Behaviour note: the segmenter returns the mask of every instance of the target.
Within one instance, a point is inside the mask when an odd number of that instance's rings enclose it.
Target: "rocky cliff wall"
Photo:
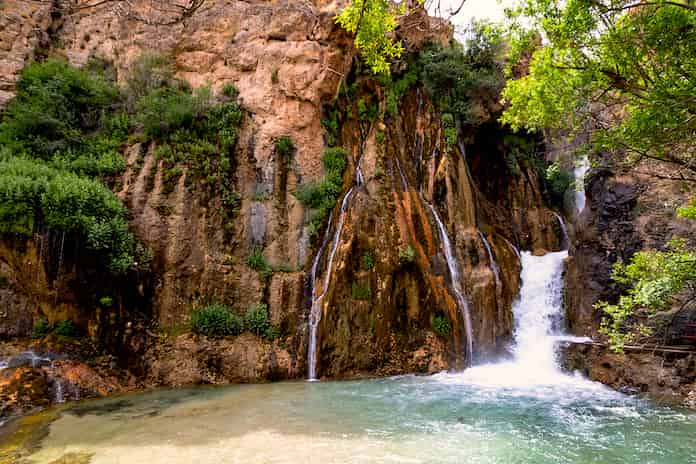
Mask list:
[[[165,26],[155,24],[162,18],[147,8],[147,2],[130,2],[141,16],[134,16],[110,3],[81,9],[67,3],[3,3],[3,18],[21,18],[22,26],[8,28],[0,38],[4,56],[2,73],[8,80],[3,89],[10,96],[16,74],[28,60],[48,54],[62,55],[78,66],[95,57],[112,62],[121,81],[136,58],[147,51],[171,55],[177,75],[193,86],[235,84],[245,113],[234,158],[234,177],[228,180],[242,196],[238,215],[228,228],[217,213],[221,200],[200,195],[185,171],[168,194],[163,187],[163,166],[153,143],[132,143],[124,152],[128,167],[114,189],[130,210],[132,230],[153,252],[152,270],[135,281],[116,282],[93,272],[72,245],[53,235],[21,244],[4,240],[0,249],[0,269],[6,278],[0,292],[7,314],[0,323],[4,336],[27,336],[40,316],[53,320],[74,319],[106,350],[116,352],[121,367],[132,370],[146,385],[174,385],[303,377],[306,373],[312,261],[320,248],[323,231],[311,238],[307,226],[309,211],[294,197],[299,185],[320,179],[327,135],[320,122],[329,104],[341,111],[339,142],[349,156],[342,195],[356,184],[355,168],[359,164],[366,182],[352,191],[332,266],[323,254],[319,268],[320,281],[329,280],[318,333],[318,374],[331,377],[430,371],[463,366],[466,334],[431,205],[442,220],[453,246],[472,317],[474,354],[479,359],[504,353],[512,331],[511,306],[519,287],[519,260],[515,249],[556,250],[562,246],[562,233],[533,164],[511,164],[507,133],[493,121],[474,131],[469,147],[447,145],[439,114],[417,86],[408,92],[395,115],[386,115],[382,91],[372,79],[355,74],[355,56],[350,39],[333,22],[336,4],[211,1],[184,20]],[[217,341],[185,333],[192,306],[209,302],[225,302],[241,313],[256,303],[267,303],[272,324],[280,328],[280,337],[270,341],[249,334]],[[411,50],[428,41],[447,42],[452,28],[418,10],[398,30]],[[109,315],[98,308],[96,288],[129,289]],[[246,265],[252,250],[260,249],[274,272],[266,275]],[[364,96],[379,106],[379,119],[362,119],[357,103]],[[276,151],[274,140],[289,135],[296,147],[288,159]],[[341,81],[361,88],[353,101],[339,95]],[[438,333],[433,326],[436,317],[449,319],[452,330]],[[342,197],[326,227],[334,237]],[[154,14],[152,22],[141,20],[145,14]],[[373,265],[364,265],[368,254]]]

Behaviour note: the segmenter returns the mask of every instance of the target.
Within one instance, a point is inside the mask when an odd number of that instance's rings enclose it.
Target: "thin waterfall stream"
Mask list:
[[[328,225],[322,243],[313,263],[311,271],[312,286],[311,287],[311,304],[309,320],[309,327],[310,329],[308,347],[308,380],[317,380],[317,349],[318,327],[322,317],[322,302],[325,295],[328,290],[331,280],[334,259],[339,245],[344,224],[345,215],[349,208],[349,202],[356,189],[362,187],[364,183],[364,178],[360,166],[360,158],[356,164],[355,173],[356,182],[348,191],[343,198],[339,211],[336,227],[331,242],[332,244],[326,268],[326,275],[323,284],[321,293],[317,296],[316,292],[318,275],[318,267],[328,240],[332,215],[330,215]]]
[[[500,275],[500,269],[498,264],[493,253],[491,246],[486,237],[479,229],[478,234],[482,241],[487,252],[489,263],[491,270],[494,275],[495,283],[496,297],[499,297],[502,291],[502,283]]]
[[[450,274],[453,290],[464,322],[464,326],[466,334],[466,360],[467,364],[471,364],[474,352],[473,347],[473,335],[469,304],[460,283],[458,263],[457,263],[453,248],[446,229],[439,216],[436,209],[429,203],[427,205],[432,213],[437,225],[442,247]]]

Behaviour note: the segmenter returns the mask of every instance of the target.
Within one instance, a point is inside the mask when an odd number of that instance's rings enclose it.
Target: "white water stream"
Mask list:
[[[583,211],[586,203],[586,199],[584,187],[584,182],[586,174],[590,167],[588,156],[584,156],[576,166],[574,170],[575,185],[574,200],[576,211],[576,215]]]
[[[458,264],[447,231],[436,210],[432,205],[427,204],[432,213],[437,225],[440,238],[451,278],[453,290],[463,319],[466,336],[466,359],[467,365],[471,363],[473,355],[473,333],[469,305],[460,281]]]
[[[502,291],[502,284],[500,276],[500,269],[498,264],[496,261],[493,253],[490,244],[483,233],[479,229],[478,233],[484,245],[487,252],[490,267],[495,279],[495,283],[496,297],[499,297]]]

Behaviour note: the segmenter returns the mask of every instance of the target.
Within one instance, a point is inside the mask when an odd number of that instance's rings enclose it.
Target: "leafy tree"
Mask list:
[[[388,0],[353,0],[340,14],[335,17],[335,21],[354,36],[355,45],[359,49],[363,59],[369,67],[373,74],[390,74],[390,61],[400,57],[404,50],[403,45],[392,37],[393,32],[397,25],[396,15],[404,12],[404,3],[401,7]]]
[[[502,95],[509,105],[501,120],[516,129],[524,128],[534,130],[557,128],[568,130],[571,137],[590,131],[592,148],[614,155],[616,161],[631,166],[644,159],[658,160],[676,166],[680,172],[674,177],[696,180],[696,146],[693,142],[696,130],[696,7],[681,1],[573,0],[526,0],[512,14],[512,58],[529,58],[529,74],[509,81]]]
[[[501,60],[502,50],[501,29],[486,22],[474,22],[469,27],[465,47],[454,41],[447,47],[432,45],[421,52],[419,59],[419,65],[425,89],[430,98],[434,101],[443,114],[443,124],[445,128],[445,134],[450,144],[456,143],[461,125],[478,125],[490,118],[491,114],[499,109],[498,101],[500,93],[504,85],[504,67]]]
[[[668,249],[664,251],[642,251],[635,254],[628,264],[617,263],[614,267],[612,278],[618,283],[629,286],[629,290],[621,295],[617,303],[598,302],[595,306],[606,314],[599,331],[608,337],[614,351],[622,351],[625,344],[634,342],[643,337],[649,336],[660,323],[660,315],[671,308],[673,304],[689,302],[696,298],[696,252],[687,248],[684,241],[675,239],[668,244]]]

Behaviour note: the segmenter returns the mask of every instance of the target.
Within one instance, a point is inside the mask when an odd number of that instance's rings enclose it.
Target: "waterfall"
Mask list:
[[[502,237],[503,239],[515,254],[518,258],[520,261],[521,259],[521,255],[519,250],[508,240],[504,237]]]
[[[431,204],[427,204],[432,213],[437,225],[442,245],[443,251],[445,255],[452,282],[452,286],[456,297],[457,303],[461,312],[465,327],[467,348],[466,353],[467,364],[471,364],[473,353],[473,343],[472,326],[468,302],[460,283],[458,266],[453,249],[446,230],[436,210]]]
[[[490,268],[494,275],[495,279],[495,284],[496,296],[499,296],[502,290],[502,284],[500,276],[500,269],[496,261],[491,248],[490,244],[483,233],[478,229],[478,233],[486,249],[489,261]]]
[[[317,352],[316,354],[318,331],[318,327],[322,317],[321,305],[323,298],[328,290],[331,280],[334,259],[339,245],[344,224],[345,215],[349,207],[349,201],[356,189],[364,185],[364,178],[360,166],[360,158],[356,164],[355,172],[356,176],[356,184],[351,187],[343,198],[340,208],[336,227],[332,241],[332,245],[326,270],[326,275],[322,289],[321,294],[317,296],[316,293],[317,275],[319,263],[325,247],[328,241],[331,220],[332,214],[329,218],[329,223],[319,250],[314,260],[311,271],[312,288],[311,289],[311,305],[309,321],[310,331],[308,347],[308,380],[317,380]]]
[[[574,201],[576,209],[576,215],[582,212],[585,206],[586,200],[584,184],[586,174],[590,166],[588,156],[583,156],[574,169],[575,186]]]
[[[554,212],[553,213],[559,222],[559,226],[562,232],[563,242],[561,243],[561,247],[564,248],[569,247],[570,243],[568,232],[565,223],[563,219],[558,213]]]

